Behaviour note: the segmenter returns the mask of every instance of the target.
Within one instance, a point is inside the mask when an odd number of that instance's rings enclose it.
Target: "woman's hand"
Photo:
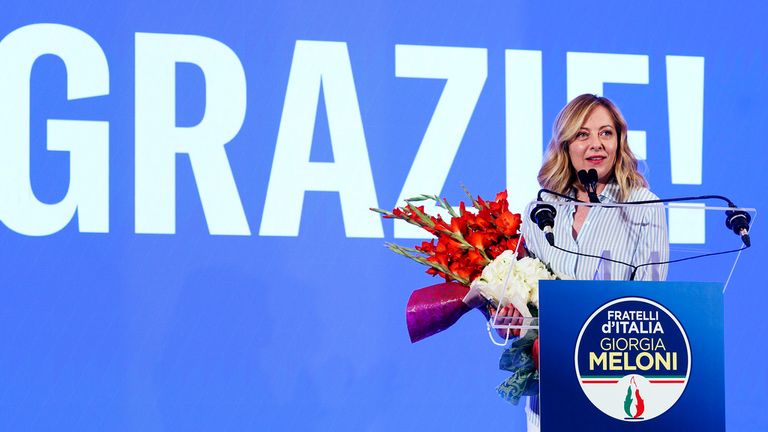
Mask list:
[[[497,315],[495,325],[522,325],[523,323],[522,315],[515,307],[510,304],[499,310]],[[520,329],[497,328],[496,330],[500,337],[507,339],[514,337],[518,337],[520,334]],[[492,317],[496,312],[495,308],[491,307]]]

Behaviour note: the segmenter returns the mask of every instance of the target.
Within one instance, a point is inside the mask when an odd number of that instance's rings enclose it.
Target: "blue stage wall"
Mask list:
[[[368,212],[367,207],[393,208],[401,197],[435,192],[454,201],[464,198],[460,185],[488,198],[507,186],[515,209],[535,196],[534,178],[553,118],[571,95],[589,91],[610,96],[623,110],[653,190],[661,197],[721,193],[743,206],[765,208],[766,198],[759,193],[768,159],[761,129],[767,119],[766,5],[761,2],[657,2],[638,4],[500,1],[484,2],[147,2],[32,1],[4,3],[0,21],[0,247],[2,283],[0,309],[0,430],[12,430],[524,430],[522,410],[501,400],[493,389],[506,375],[497,369],[500,350],[488,341],[482,316],[474,312],[446,332],[412,346],[408,340],[403,309],[411,290],[440,281],[382,247],[385,240],[413,245],[410,231]],[[758,223],[725,295],[726,423],[731,430],[766,430],[766,291],[764,235]],[[737,241],[718,218],[693,215],[669,224],[675,249],[714,250]],[[719,277],[704,260],[686,278]]]

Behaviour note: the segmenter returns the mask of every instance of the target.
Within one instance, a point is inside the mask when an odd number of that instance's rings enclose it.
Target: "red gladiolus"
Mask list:
[[[484,243],[485,237],[482,232],[472,232],[467,238],[468,243],[478,249],[483,250],[485,249]]]
[[[434,240],[428,242],[427,241],[423,241],[421,245],[422,246],[416,246],[416,249],[428,254],[433,254],[435,250],[435,247]]]
[[[465,234],[467,226],[466,219],[464,218],[458,217],[460,218],[453,218],[451,219],[451,223],[450,230],[455,233],[460,234]]]
[[[487,260],[480,254],[478,250],[468,250],[466,258],[472,265],[477,266],[483,267],[487,264]]]
[[[429,266],[427,274],[438,275],[449,281],[455,281],[468,285],[481,274],[486,264],[506,250],[516,249],[520,235],[521,216],[509,211],[506,191],[498,192],[493,201],[487,201],[478,196],[471,203],[477,208],[477,212],[469,212],[464,202],[460,202],[458,215],[446,221],[440,216],[430,216],[425,213],[424,206],[415,207],[407,206],[397,208],[390,212],[378,211],[385,214],[385,217],[403,219],[415,224],[437,237],[431,241],[425,241],[413,248],[424,256],[413,255],[413,250],[400,249],[395,245],[390,246],[393,250]],[[445,208],[445,203],[437,198],[424,195],[418,200],[431,199]]]
[[[446,230],[450,231],[451,229],[451,224],[447,223],[439,216],[431,218],[431,219],[435,224],[435,228],[438,229]]]
[[[518,246],[519,239],[517,238],[511,238],[506,240],[506,249],[509,250],[517,250]]]
[[[513,214],[509,212],[501,214],[497,219],[497,224],[501,232],[510,237],[515,235],[518,231],[520,227],[521,223],[521,218],[519,214]]]

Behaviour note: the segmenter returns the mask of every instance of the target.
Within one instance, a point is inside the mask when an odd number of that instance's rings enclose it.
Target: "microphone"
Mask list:
[[[596,169],[593,168],[588,171],[584,170],[580,170],[577,172],[577,176],[580,182],[584,187],[588,195],[589,199],[591,203],[600,203],[600,201],[596,191],[598,180],[598,175]]]
[[[553,230],[556,213],[554,206],[547,204],[537,204],[531,212],[530,218],[545,233],[545,237],[550,245],[556,249],[574,255],[600,259],[630,267],[632,271],[629,280],[634,280],[639,268],[654,265],[671,264],[701,258],[739,252],[752,246],[749,234],[749,224],[751,220],[750,214],[742,210],[726,210],[726,227],[741,237],[745,246],[737,249],[715,252],[659,262],[652,262],[636,265],[602,256],[586,254],[561,248],[555,245]],[[641,201],[624,202],[624,204],[632,204],[636,205],[671,202],[694,201],[705,199],[716,199],[725,201],[730,208],[738,208],[733,202],[724,196],[716,195],[704,195],[703,196],[672,198]],[[590,172],[581,169],[577,174],[579,179],[588,191],[591,189],[594,196],[590,195],[590,201],[600,203],[596,193],[597,171],[591,168]],[[569,196],[547,189],[540,189],[538,195],[538,201],[542,200],[541,194],[545,192],[575,202],[583,202]]]
[[[751,247],[751,241],[749,235],[749,224],[751,221],[751,217],[747,212],[740,210],[728,210],[726,213],[726,219],[725,223],[727,228],[732,230],[736,234],[740,236],[742,241],[746,247]]]
[[[532,210],[530,214],[530,218],[543,232],[544,230],[545,237],[550,246],[554,246],[554,235],[553,230],[556,213],[554,206],[547,204],[537,204]]]

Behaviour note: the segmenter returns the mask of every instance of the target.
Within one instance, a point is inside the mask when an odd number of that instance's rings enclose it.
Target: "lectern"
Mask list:
[[[634,261],[632,265],[642,265],[637,272],[627,271],[626,265],[619,262],[626,253],[600,249],[592,257],[574,256],[575,265],[589,264],[590,279],[539,281],[540,317],[522,328],[538,328],[540,345],[540,384],[539,403],[542,432],[595,430],[602,431],[724,431],[725,427],[723,296],[744,245],[741,238],[725,229],[726,212],[735,208],[697,205],[673,205],[578,204],[562,202],[547,202],[555,206],[557,213],[574,211],[575,205],[591,205],[596,212],[615,212],[615,218],[631,225],[631,229],[643,230],[649,212],[663,211],[684,233],[669,232],[671,239],[691,239],[687,244],[673,243],[668,254],[666,250],[648,250],[648,245],[635,245],[648,262]],[[569,227],[555,229],[555,245],[567,250],[575,244]],[[644,280],[617,280],[617,275],[642,274]],[[754,223],[755,209],[744,208],[750,219]],[[606,241],[607,246],[626,243]],[[695,236],[698,228],[707,236]],[[516,326],[494,326],[502,329]]]

